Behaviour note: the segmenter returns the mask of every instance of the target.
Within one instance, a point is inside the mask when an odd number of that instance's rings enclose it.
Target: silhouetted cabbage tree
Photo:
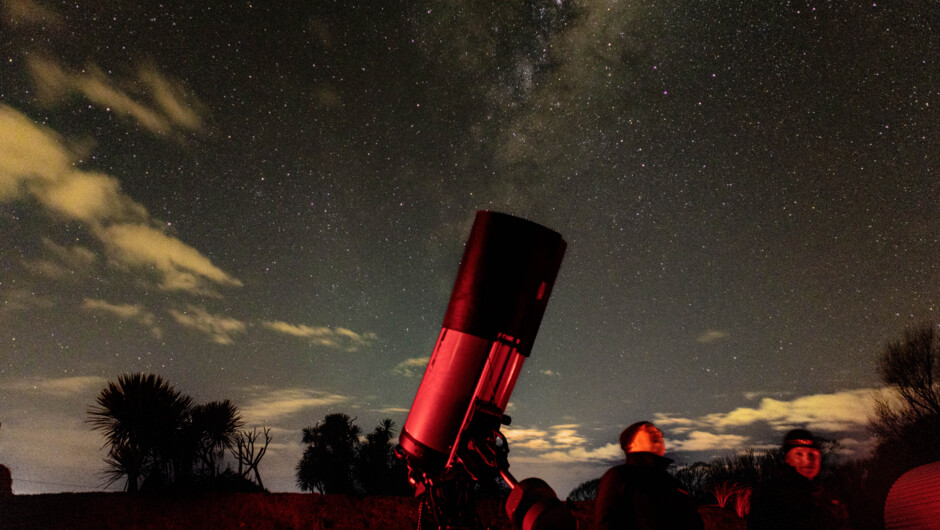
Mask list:
[[[263,453],[251,456],[257,481],[257,487],[243,474],[223,467],[226,450],[230,451],[235,459],[239,429],[243,424],[237,409],[229,400],[211,402],[203,405],[194,405],[193,400],[177,391],[158,375],[136,373],[120,376],[117,382],[109,382],[96,398],[96,402],[88,411],[90,423],[104,434],[108,451],[105,476],[107,485],[126,478],[126,491],[201,491],[205,490],[248,491],[262,490],[260,476],[257,472],[257,465]]]
[[[359,448],[361,430],[348,415],[341,413],[334,413],[326,416],[324,420],[315,426],[303,429],[302,443],[307,445],[301,460],[296,468],[298,485],[302,491],[314,491],[326,494],[354,494],[359,492],[353,477],[355,458]]]
[[[107,462],[111,468],[109,485],[123,475],[127,478],[126,491],[137,492],[142,478],[155,473],[172,479],[174,470],[179,468],[174,461],[178,456],[180,442],[193,404],[191,398],[180,394],[158,375],[136,373],[119,377],[117,383],[109,382],[97,397],[95,405],[89,409],[90,422],[94,429],[103,431],[109,450]]]
[[[407,468],[403,460],[398,459],[394,454],[395,423],[391,419],[385,418],[371,433],[366,436],[366,440],[360,446],[358,455],[356,459],[356,476],[359,486],[365,495],[393,495],[402,496],[411,494],[411,488],[407,481]]]
[[[385,419],[370,433],[363,438],[361,430],[348,415],[340,413],[329,414],[315,426],[304,429],[302,441],[307,445],[301,460],[296,467],[298,486],[304,491],[312,491],[327,494],[406,495],[412,493],[407,481],[407,471],[405,465],[393,455],[393,445],[395,425],[391,419]]]
[[[212,477],[221,474],[221,466],[226,450],[232,451],[236,447],[238,434],[244,424],[235,405],[228,399],[195,406],[192,411],[191,422],[191,427],[194,431],[200,460],[205,469]]]

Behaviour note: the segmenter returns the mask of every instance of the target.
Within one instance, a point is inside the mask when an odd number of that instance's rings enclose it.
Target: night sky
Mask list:
[[[104,438],[86,422],[86,411],[107,381],[132,372],[157,373],[200,403],[231,398],[250,427],[269,426],[275,438],[260,469],[271,491],[296,491],[294,469],[302,454],[301,431],[332,412],[347,412],[366,433],[387,416],[402,427],[441,324],[475,211],[492,210],[527,218],[562,234],[569,246],[537,339],[508,407],[511,472],[546,479],[561,496],[621,458],[616,437],[625,425],[648,418],[665,430],[668,455],[687,463],[743,449],[775,446],[786,429],[802,425],[839,440],[846,455],[862,455],[871,446],[865,429],[879,350],[911,324],[940,319],[940,6],[927,0],[892,2],[571,1],[355,2],[217,3],[0,0],[0,462],[11,468],[15,493],[96,490],[102,482]]]

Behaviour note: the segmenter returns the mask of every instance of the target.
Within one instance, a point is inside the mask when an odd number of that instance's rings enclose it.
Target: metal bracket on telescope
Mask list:
[[[464,426],[461,430],[446,467],[451,468],[459,465],[475,481],[481,481],[499,476],[500,471],[509,467],[508,459],[509,447],[504,435],[499,431],[500,425],[508,425],[512,420],[493,404],[476,399]]]

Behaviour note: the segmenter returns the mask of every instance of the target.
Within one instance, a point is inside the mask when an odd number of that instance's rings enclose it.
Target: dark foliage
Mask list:
[[[360,440],[361,430],[347,414],[335,413],[326,416],[322,422],[303,430],[303,443],[307,444],[302,457],[296,468],[297,484],[304,491],[314,491],[326,494],[397,495],[409,495],[411,491],[407,481],[407,471],[404,464],[393,455],[394,423],[390,419],[386,419],[365,437],[365,441]]]
[[[595,478],[580,484],[570,491],[567,497],[567,500],[572,501],[585,501],[596,500],[598,489],[601,478]]]
[[[198,449],[198,455],[204,468],[210,476],[218,475],[220,471],[219,467],[226,451],[230,451],[236,446],[239,429],[244,425],[236,408],[229,400],[224,400],[198,405],[192,410],[190,427],[192,428]]]
[[[233,451],[238,438],[238,430],[243,424],[237,409],[228,399],[195,406],[191,398],[180,393],[158,375],[136,373],[120,376],[117,383],[109,382],[97,397],[95,405],[88,410],[89,420],[94,429],[103,431],[109,451],[105,461],[108,467],[104,474],[107,485],[126,478],[126,491],[133,492],[213,491],[216,487],[232,492],[232,484],[244,482],[245,478],[233,479],[231,470],[221,470],[226,450]],[[233,491],[254,491],[243,485]]]
[[[390,419],[385,419],[375,428],[373,432],[367,435],[366,440],[360,447],[356,463],[355,474],[362,492],[367,495],[408,495],[412,492],[407,480],[407,468],[404,462],[394,455],[392,440],[393,442],[395,423]]]
[[[326,416],[324,420],[313,427],[304,428],[302,442],[307,445],[297,469],[298,486],[304,491],[314,491],[326,494],[356,494],[358,489],[353,478],[353,468],[360,443],[359,438],[361,429],[353,424],[354,420],[345,414],[335,413]]]
[[[845,489],[853,529],[879,529],[883,527],[885,500],[892,484],[905,472],[920,465],[940,460],[940,326],[936,323],[924,323],[906,329],[902,339],[887,343],[878,359],[878,371],[883,383],[896,393],[897,400],[884,395],[876,400],[876,412],[869,425],[878,442],[872,457],[856,466],[846,468],[851,482]]]
[[[109,484],[123,476],[127,477],[127,491],[134,492],[138,490],[140,480],[149,475],[172,476],[174,470],[179,470],[180,449],[190,447],[184,433],[193,404],[191,398],[181,395],[158,375],[136,373],[120,376],[117,383],[109,382],[96,399],[96,405],[89,410],[90,421],[96,430],[102,430],[110,447],[109,455],[106,460],[111,470],[108,474]]]

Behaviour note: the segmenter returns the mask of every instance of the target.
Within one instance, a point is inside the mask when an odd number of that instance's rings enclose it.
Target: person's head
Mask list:
[[[795,429],[788,432],[784,437],[782,449],[785,456],[785,462],[792,467],[801,475],[812,481],[819,474],[821,466],[821,453],[819,443],[810,431],[803,429]]]
[[[626,428],[620,435],[620,444],[625,453],[638,452],[650,452],[658,455],[663,456],[665,452],[665,446],[662,434],[651,422],[646,421],[642,421],[633,424]]]

